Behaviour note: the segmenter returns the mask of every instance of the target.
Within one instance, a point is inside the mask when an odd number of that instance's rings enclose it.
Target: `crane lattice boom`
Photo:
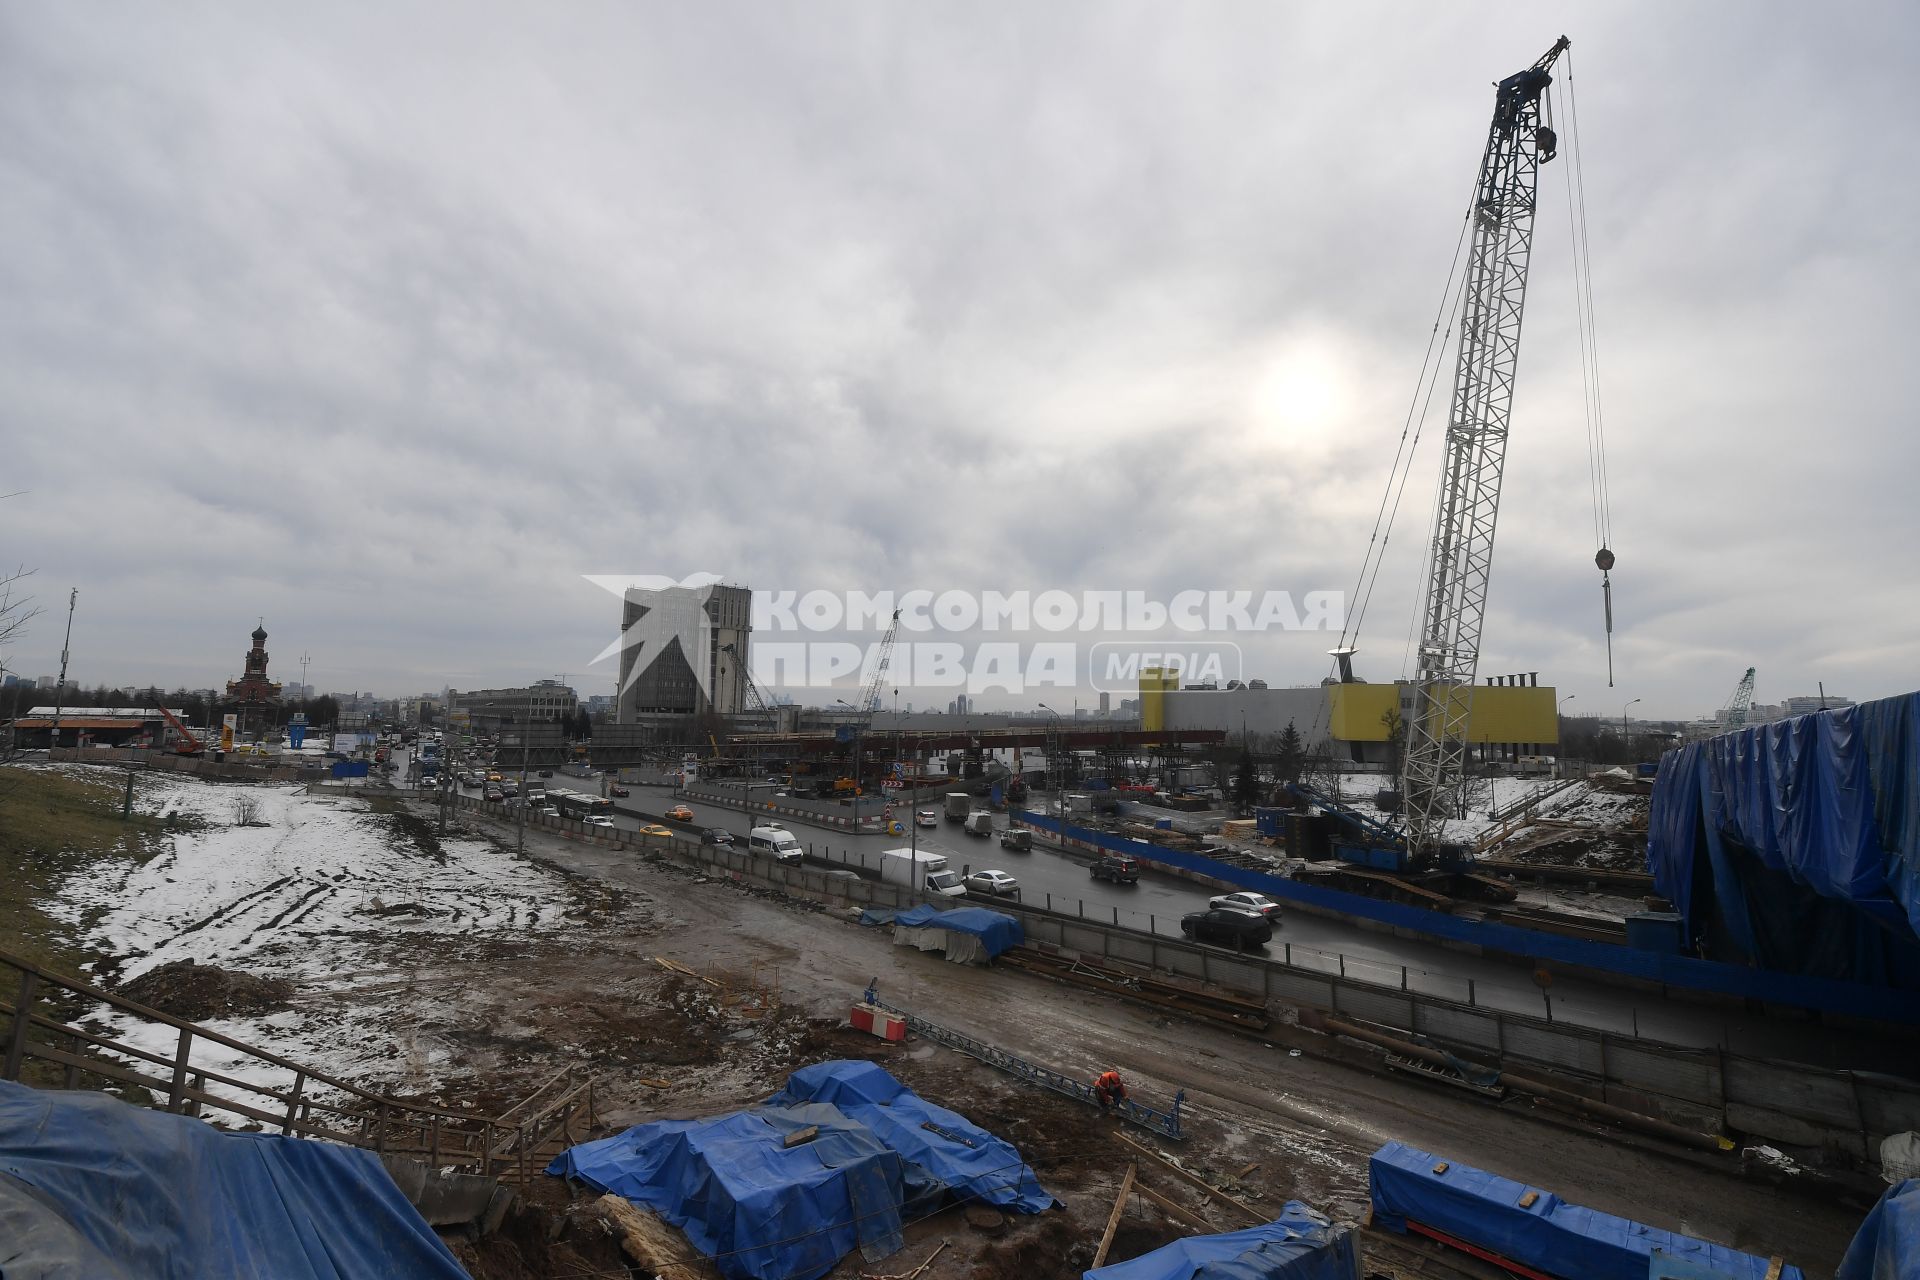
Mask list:
[[[1749,666],[1723,711],[1723,718],[1726,728],[1742,728],[1748,720],[1754,690],[1756,670]]]
[[[1421,858],[1437,843],[1456,796],[1464,762],[1470,708],[1488,589],[1534,224],[1538,165],[1553,158],[1557,142],[1543,105],[1551,65],[1569,45],[1564,36],[1531,67],[1498,83],[1495,109],[1476,189],[1461,313],[1457,365],[1419,634],[1415,702],[1409,719],[1403,790],[1407,807],[1409,852]]]

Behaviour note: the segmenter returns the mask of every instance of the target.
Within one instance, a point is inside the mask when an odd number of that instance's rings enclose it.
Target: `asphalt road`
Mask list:
[[[1265,954],[1292,964],[1514,1013],[1554,1018],[1590,1028],[1684,1044],[1854,1069],[1909,1071],[1908,1049],[1833,1028],[1681,1000],[1556,972],[1545,990],[1537,984],[1531,967],[1520,961],[1467,954],[1430,942],[1366,929],[1354,922],[1287,910]],[[1037,840],[1031,853],[1001,849],[996,833],[1006,827],[1005,815],[995,815],[996,837],[968,837],[955,822],[915,830],[919,850],[946,855],[951,869],[1001,869],[1018,879],[1023,903],[1178,938],[1180,916],[1204,908],[1215,891],[1163,873],[1143,869],[1138,885],[1121,886],[1091,879],[1086,854],[1045,847]],[[908,837],[829,830],[782,818],[815,862],[861,868],[883,850],[910,846]],[[628,798],[614,800],[616,828],[632,831],[677,803],[668,787],[633,785]],[[693,829],[716,827],[732,832],[741,844],[757,818],[719,806],[695,803]],[[598,778],[575,778],[557,770],[549,779],[529,774],[529,781],[597,795]]]

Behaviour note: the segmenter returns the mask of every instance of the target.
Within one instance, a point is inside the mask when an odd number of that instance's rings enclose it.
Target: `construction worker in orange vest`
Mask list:
[[[1109,1069],[1096,1078],[1093,1085],[1095,1094],[1103,1115],[1108,1114],[1116,1103],[1127,1098],[1127,1091],[1118,1073]]]

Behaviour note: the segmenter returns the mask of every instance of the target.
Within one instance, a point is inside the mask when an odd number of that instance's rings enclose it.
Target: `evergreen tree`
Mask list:
[[[1299,781],[1305,765],[1306,755],[1304,743],[1294,723],[1291,719],[1280,735],[1276,752],[1276,773],[1279,781],[1290,783]]]

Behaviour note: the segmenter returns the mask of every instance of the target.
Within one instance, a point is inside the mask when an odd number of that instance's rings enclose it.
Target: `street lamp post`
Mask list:
[[[1627,749],[1630,741],[1628,726],[1628,709],[1642,700],[1641,698],[1636,698],[1626,703],[1623,707],[1622,720],[1622,729],[1623,749],[1631,758],[1631,752]]]
[[[860,725],[854,725],[852,757],[854,789],[852,803],[854,830],[859,830],[861,790],[861,753],[863,733]],[[847,708],[858,716],[861,712],[851,704],[841,699],[835,699],[836,704]]]
[[[1046,711],[1052,718],[1052,728],[1047,753],[1049,775],[1054,775],[1056,800],[1056,814],[1060,828],[1058,835],[1064,841],[1066,822],[1066,801],[1065,797],[1066,771],[1064,767],[1057,767],[1056,758],[1062,745],[1059,726],[1062,718],[1059,713],[1044,703],[1038,703],[1039,709]]]

